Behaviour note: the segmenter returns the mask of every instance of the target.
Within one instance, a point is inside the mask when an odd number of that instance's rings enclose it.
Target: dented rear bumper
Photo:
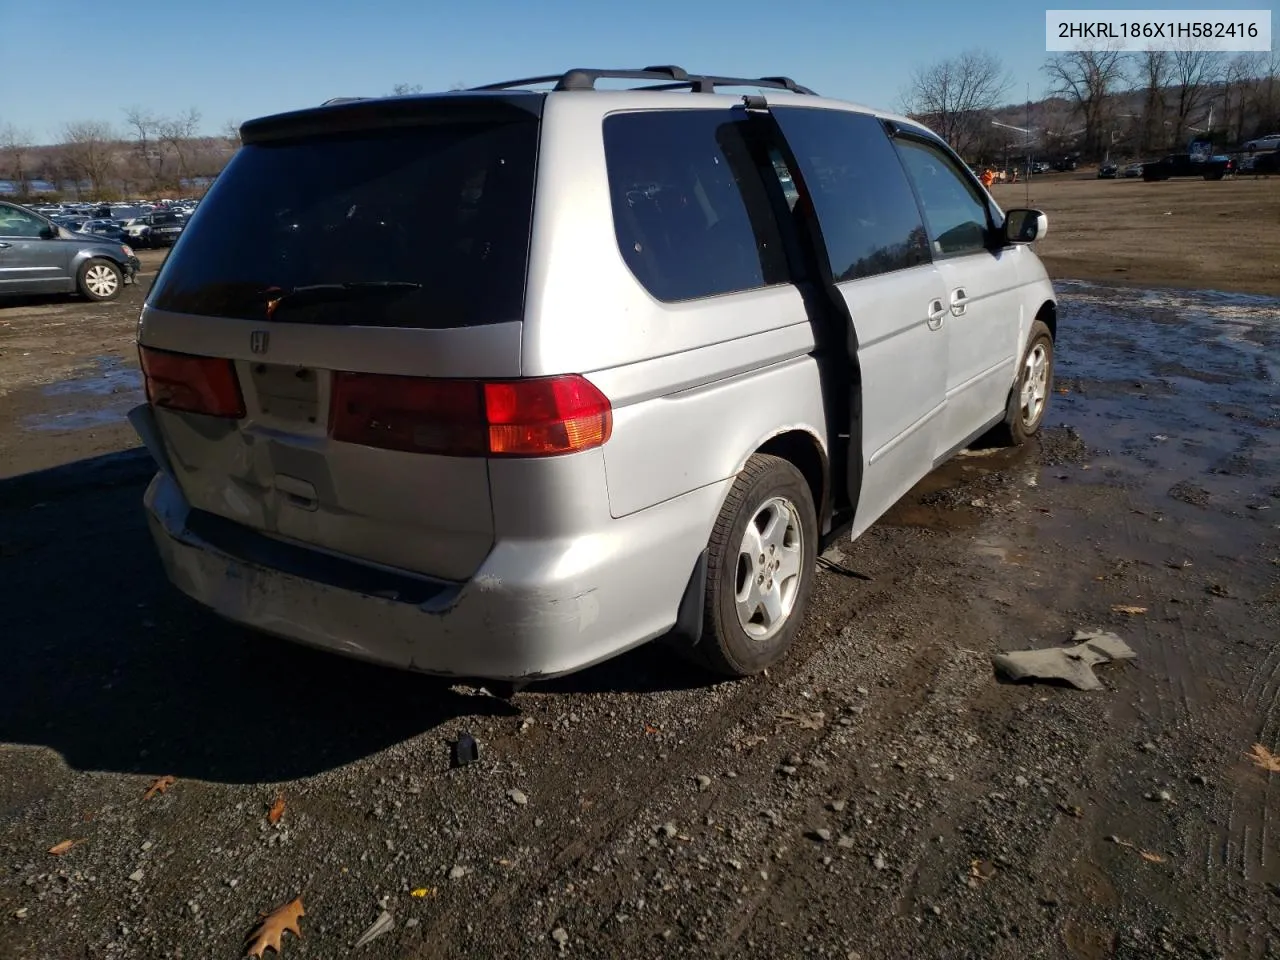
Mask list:
[[[225,618],[271,634],[360,659],[427,673],[472,678],[524,680],[557,675],[583,668],[664,633],[675,624],[679,606],[723,493],[717,484],[613,523],[601,534],[562,540],[510,540],[497,542],[476,576],[463,583],[436,581],[389,572],[280,541],[191,509],[174,477],[162,466],[144,494],[149,524],[167,574],[180,590]]]

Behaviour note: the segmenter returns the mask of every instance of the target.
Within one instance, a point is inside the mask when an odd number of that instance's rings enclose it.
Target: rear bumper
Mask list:
[[[309,572],[287,560],[276,566],[246,557],[233,538],[217,538],[217,546],[199,532],[203,527],[170,474],[161,471],[144,494],[150,528],[169,578],[184,593],[226,618],[261,631],[356,658],[427,673],[474,678],[525,680],[564,674],[598,662],[669,631],[728,484],[714,484],[613,523],[606,532],[562,540],[499,540],[475,576],[464,583],[412,579],[418,589],[396,589],[408,579],[401,574],[386,574],[391,590],[369,582],[371,568],[338,559],[336,565],[360,566],[363,577],[351,578]],[[256,532],[240,527],[248,537],[275,544]],[[288,545],[284,549],[319,557],[314,551]]]

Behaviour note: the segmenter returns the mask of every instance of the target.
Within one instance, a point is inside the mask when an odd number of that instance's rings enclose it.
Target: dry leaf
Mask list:
[[[1260,744],[1255,744],[1252,749],[1252,753],[1246,755],[1256,766],[1269,772],[1280,772],[1280,757],[1274,754],[1264,746]]]
[[[660,728],[657,727],[650,724],[646,723],[643,728],[645,734],[654,735],[660,733]]]
[[[1140,854],[1145,861],[1156,863],[1164,863],[1166,858],[1158,854],[1146,851],[1140,851]]]
[[[301,896],[277,908],[269,913],[260,915],[259,924],[249,933],[245,948],[245,958],[262,958],[265,950],[270,949],[279,955],[283,934],[287,931],[298,937],[302,936],[298,919],[305,915]]]
[[[1130,615],[1141,615],[1147,613],[1148,607],[1119,604],[1111,606],[1112,612]]]
[[[56,844],[47,851],[50,855],[60,856],[66,853],[83,840],[79,839],[66,839]]]
[[[970,870],[970,875],[978,880],[985,881],[992,879],[997,874],[997,869],[994,863],[984,860],[972,860]]]
[[[285,811],[285,802],[283,794],[279,794],[268,810],[267,816],[268,822],[272,825],[278,824]]]
[[[437,892],[437,888],[433,887],[434,888],[418,888],[411,891],[410,895],[415,898],[424,898],[429,896],[434,897]]]
[[[157,794],[162,794],[166,793],[167,789],[176,782],[176,778],[171,775],[165,775],[155,779],[143,795],[143,800],[149,800]]]

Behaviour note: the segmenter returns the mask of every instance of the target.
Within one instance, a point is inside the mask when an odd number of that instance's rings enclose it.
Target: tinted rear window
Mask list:
[[[789,281],[788,268],[780,231],[760,170],[768,161],[753,145],[752,123],[740,111],[695,109],[615,114],[604,121],[604,139],[616,237],[622,257],[649,293],[661,301],[674,302],[748,290]]]
[[[270,317],[276,321],[442,329],[515,320],[522,316],[531,220],[538,124],[533,122],[471,122],[342,134],[329,138],[248,144],[242,147],[193,216],[159,278],[151,300],[156,307],[177,312],[257,320]],[[329,296],[316,290],[290,299],[281,295],[314,285],[351,285],[358,294]]]

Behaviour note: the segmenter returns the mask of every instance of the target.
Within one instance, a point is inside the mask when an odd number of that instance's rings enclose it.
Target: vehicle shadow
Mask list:
[[[58,751],[73,768],[176,776],[237,783],[281,781],[311,775],[346,764],[466,716],[518,714],[518,705],[500,698],[454,691],[455,682],[366,664],[266,637],[219,619],[180,594],[164,577],[144,520],[141,497],[153,467],[141,451],[125,451],[0,481],[0,657],[0,742],[45,746]],[[545,692],[643,690],[704,685],[711,679],[652,645],[590,671],[533,688]]]
[[[30,307],[58,305],[62,305],[74,302],[88,302],[81,299],[76,293],[47,293],[45,294],[8,294],[0,295],[0,310],[7,308]]]

